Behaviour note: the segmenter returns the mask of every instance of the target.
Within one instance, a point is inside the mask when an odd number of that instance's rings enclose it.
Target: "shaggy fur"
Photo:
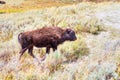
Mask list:
[[[49,53],[50,52],[50,48],[52,48],[54,52],[57,48],[57,46],[67,40],[72,41],[76,40],[76,36],[74,31],[70,29],[64,29],[57,27],[43,27],[43,28],[31,31],[24,32],[19,34],[18,36],[18,40],[20,44],[22,49],[21,48],[20,55],[20,59],[21,57],[26,50],[28,49],[28,53],[34,58],[36,57],[34,56],[32,50],[33,52],[33,48],[34,46],[39,48],[42,47],[46,47],[46,53]]]

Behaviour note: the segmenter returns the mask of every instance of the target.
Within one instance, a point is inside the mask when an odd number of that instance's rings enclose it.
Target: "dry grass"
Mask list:
[[[75,5],[60,7],[54,7],[37,10],[32,10],[24,12],[19,13],[3,14],[0,15],[0,79],[5,80],[110,80],[118,80],[120,75],[120,56],[120,35],[119,37],[120,31],[120,25],[119,27],[120,22],[119,21],[120,17],[119,12],[120,14],[120,3],[114,3],[111,2],[107,3],[98,3],[100,4],[92,3],[80,3]],[[37,63],[26,51],[22,58],[20,62],[18,59],[19,55],[18,54],[20,50],[20,46],[18,42],[17,37],[20,32],[31,30],[43,27],[46,25],[50,26],[52,25],[56,25],[63,28],[70,27],[74,29],[77,35],[77,41],[71,42],[66,42],[58,47],[58,50],[54,52],[50,51],[52,52],[47,56],[46,60],[39,65]],[[35,48],[34,50],[34,54],[40,59],[44,54],[45,53],[45,49],[39,49]]]
[[[0,8],[0,13],[9,13],[13,12],[11,13],[16,12],[22,12],[27,11],[33,9],[40,9],[54,6],[60,7],[58,6],[63,6],[73,4],[71,3],[62,3],[55,1],[49,1],[45,0],[47,1],[43,0],[3,0],[7,3],[5,5],[1,5]]]
[[[104,2],[108,1],[111,2],[109,1],[114,2],[116,2],[114,1],[119,2],[119,0],[114,0],[116,1],[112,0],[1,0],[6,2],[6,4],[2,5],[4,4],[0,4],[0,13],[12,13],[19,12],[23,12],[33,9],[33,10],[36,9],[38,9],[36,10],[50,7],[54,7],[55,6],[56,7],[69,5],[76,4],[80,2],[98,2],[96,3],[100,2]]]

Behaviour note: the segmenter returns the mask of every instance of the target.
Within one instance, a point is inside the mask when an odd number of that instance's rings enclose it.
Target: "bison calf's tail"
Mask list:
[[[18,36],[18,40],[20,44],[22,40],[22,34],[21,32]]]

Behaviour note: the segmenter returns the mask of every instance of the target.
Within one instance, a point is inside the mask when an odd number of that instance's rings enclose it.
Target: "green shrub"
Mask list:
[[[61,63],[62,65],[63,59],[63,57],[61,53],[57,50],[57,52],[56,50],[53,54],[52,51],[49,55],[49,57],[47,57],[45,61],[45,65],[47,68],[47,70],[48,68],[50,72],[53,72],[62,68]]]
[[[66,57],[67,61],[73,61],[77,59],[81,56],[89,53],[89,49],[88,49],[84,39],[82,36],[78,35],[77,38],[77,40],[73,42],[65,42],[61,47],[60,45],[60,50],[62,54]]]

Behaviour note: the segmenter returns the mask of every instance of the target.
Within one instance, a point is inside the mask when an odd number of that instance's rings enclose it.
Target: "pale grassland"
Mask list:
[[[6,2],[6,4],[0,4],[0,13],[8,13],[21,12],[28,11],[34,9],[40,9],[48,7],[57,6],[63,6],[73,4],[76,2],[67,1],[67,3],[65,3],[59,0],[58,1],[54,0],[56,1],[52,0],[1,0]]]
[[[80,3],[75,5],[60,7],[55,7],[47,8],[39,10],[33,10],[19,13],[3,14],[0,15],[0,79],[3,80],[118,80],[120,75],[120,34],[120,14],[119,16],[120,10],[120,3],[107,2],[105,3]],[[54,52],[51,51],[51,52],[47,57],[45,61],[43,61],[39,66],[37,63],[32,57],[31,58],[27,52],[26,51],[21,60],[22,61],[18,61],[20,46],[18,42],[17,37],[20,32],[32,30],[40,28],[46,25],[49,26],[53,25],[65,28],[69,27],[75,30],[77,36],[77,40],[73,42],[66,42],[58,47],[58,50]],[[43,56],[45,52],[45,48],[42,49],[34,48],[34,53],[39,59]]]

